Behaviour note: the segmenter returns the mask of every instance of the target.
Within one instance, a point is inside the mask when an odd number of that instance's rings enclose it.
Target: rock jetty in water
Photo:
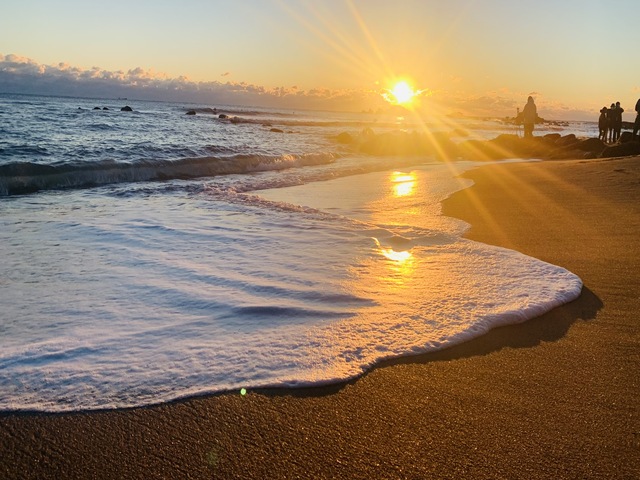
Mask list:
[[[467,140],[457,143],[451,140],[450,136],[445,132],[423,133],[401,131],[377,134],[368,129],[359,135],[343,132],[335,138],[336,142],[349,145],[361,152],[370,154],[388,156],[427,155],[443,160],[465,159],[479,161],[487,161],[516,158],[561,159],[586,158],[602,158],[640,154],[640,143],[630,135],[622,135],[620,142],[610,146],[597,138],[580,139],[573,134],[563,135],[555,133],[529,138],[523,138],[513,134],[502,134],[491,140]]]

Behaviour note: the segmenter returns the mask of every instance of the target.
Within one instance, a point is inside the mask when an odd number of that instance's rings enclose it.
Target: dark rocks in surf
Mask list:
[[[121,111],[130,112],[134,111],[133,110],[130,106],[125,106],[121,108]]]
[[[605,149],[606,145],[601,139],[597,138],[588,138],[590,139],[580,140],[576,143],[571,146],[578,150],[585,152],[590,152],[594,153],[598,155]]]
[[[549,133],[551,134],[547,134],[542,137],[543,141],[547,144],[552,145],[558,140],[562,137],[561,134],[557,133]]]
[[[284,133],[284,131],[278,128],[272,128],[271,127],[270,132],[279,133]]]
[[[561,159],[582,158],[597,158],[608,154],[631,155],[636,153],[633,147],[627,147],[627,150],[608,150],[605,144],[597,138],[579,139],[573,133],[565,136],[553,134],[525,139],[513,134],[502,134],[491,140],[483,140],[471,139],[455,144],[446,133],[423,133],[398,131],[389,133],[354,136],[345,132],[335,139],[340,143],[353,145],[361,152],[377,155],[427,155],[443,160],[465,159],[479,161],[489,161],[513,158]]]
[[[196,115],[196,111],[194,110],[190,110],[186,112],[186,115]]]
[[[94,110],[101,110],[101,108],[97,106],[92,109]]]
[[[576,138],[575,141],[568,142],[568,145],[562,145],[562,140],[566,137],[562,137],[559,142],[550,146],[555,148],[551,148],[548,153],[548,154],[542,158],[557,159],[568,159],[585,158],[587,159],[599,157],[605,148],[604,142],[598,138],[590,138],[581,140]],[[556,145],[560,142],[560,146]]]
[[[503,134],[491,140],[468,140],[458,145],[458,156],[462,158],[474,160],[496,160],[512,158],[541,158],[549,148],[542,137],[536,137],[529,139],[525,139],[512,134]]]
[[[636,141],[626,141],[628,142],[611,145],[606,147],[600,156],[602,158],[606,158],[637,155],[640,155],[640,142]]]
[[[367,153],[379,155],[397,155],[401,156],[412,155],[431,155],[441,158],[455,158],[457,155],[457,147],[445,133],[435,133],[423,134],[416,132],[395,131],[376,135],[372,134],[362,135],[355,141],[360,151]]]
[[[575,134],[570,134],[563,136],[556,141],[555,145],[559,147],[563,147],[572,145],[578,142],[578,140]]]
[[[220,119],[227,119],[229,118],[228,115],[224,114],[221,114],[217,117]]]
[[[336,139],[338,143],[345,144],[349,144],[353,142],[354,140],[352,135],[347,132],[343,132],[339,134],[338,134]]]

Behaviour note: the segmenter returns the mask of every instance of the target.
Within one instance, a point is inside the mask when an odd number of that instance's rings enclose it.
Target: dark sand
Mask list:
[[[467,237],[512,248],[569,269],[582,277],[586,287],[578,300],[525,324],[497,329],[479,339],[434,355],[416,357],[378,368],[356,381],[329,388],[227,394],[141,409],[78,414],[0,414],[0,478],[68,479],[111,478],[333,478],[350,479],[407,478],[534,479],[640,479],[640,157],[608,160],[564,161],[484,167],[468,174],[477,184],[446,202],[445,212],[473,224]]]

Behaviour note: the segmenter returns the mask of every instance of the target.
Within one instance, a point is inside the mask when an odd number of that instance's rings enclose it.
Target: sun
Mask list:
[[[410,103],[419,92],[413,90],[413,89],[406,81],[402,80],[397,82],[390,91],[391,99],[396,103],[400,105],[405,105]]]

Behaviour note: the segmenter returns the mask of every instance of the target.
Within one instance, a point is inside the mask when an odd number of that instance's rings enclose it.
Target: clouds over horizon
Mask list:
[[[383,90],[367,90],[315,88],[304,91],[295,85],[288,87],[266,87],[245,82],[221,81],[196,82],[183,75],[173,79],[166,74],[139,67],[127,70],[110,71],[95,67],[84,69],[62,62],[55,65],[45,65],[28,58],[12,54],[6,55],[0,54],[0,92],[9,93],[44,94],[101,98],[129,98],[197,103],[288,108],[321,109],[347,111],[375,110],[390,106],[382,97]],[[472,96],[459,92],[434,91],[423,105],[427,110],[441,114],[461,113],[468,115],[501,117],[515,114],[515,110],[525,104],[522,95],[504,90]],[[548,102],[542,106],[538,103],[540,115],[556,119],[574,119],[589,118],[591,113]],[[220,76],[228,77],[231,73],[225,72]]]
[[[366,92],[351,90],[333,90],[320,88],[301,91],[297,86],[269,88],[245,82],[221,81],[195,82],[184,76],[173,78],[161,73],[139,67],[125,71],[108,71],[97,67],[82,69],[62,62],[55,65],[42,65],[31,59],[12,54],[6,55],[0,54],[0,91],[7,93],[48,94],[104,98],[117,97],[129,97],[144,100],[162,100],[217,104],[253,105],[266,107],[355,109],[370,108],[366,105],[383,103],[376,92]],[[229,71],[221,75],[229,77]]]

